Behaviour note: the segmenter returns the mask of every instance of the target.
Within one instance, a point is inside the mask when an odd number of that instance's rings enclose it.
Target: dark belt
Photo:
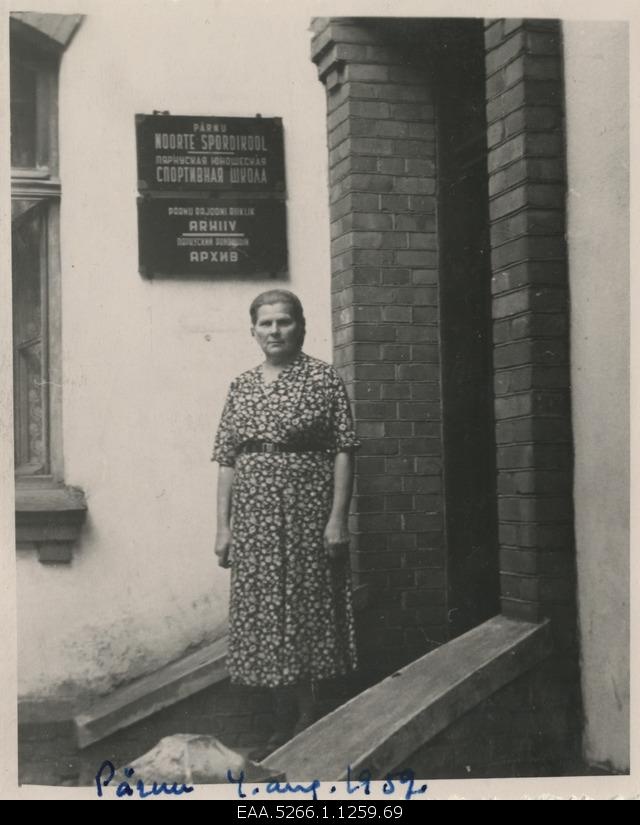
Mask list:
[[[312,453],[327,452],[327,447],[319,444],[292,444],[280,443],[258,440],[245,442],[239,447],[239,453],[264,453],[268,454],[279,453]]]

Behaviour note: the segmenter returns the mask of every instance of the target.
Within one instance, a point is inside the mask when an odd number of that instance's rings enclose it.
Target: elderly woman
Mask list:
[[[306,324],[300,300],[289,291],[275,289],[258,295],[250,306],[251,332],[264,353],[264,362],[240,375],[231,383],[215,441],[213,459],[219,463],[216,552],[221,566],[231,568],[229,669],[233,683],[273,688],[277,725],[266,751],[272,750],[315,720],[314,686],[318,681],[348,673],[356,667],[355,637],[347,556],[348,544],[347,519],[353,479],[353,451],[357,446],[345,385],[333,367],[302,352]]]

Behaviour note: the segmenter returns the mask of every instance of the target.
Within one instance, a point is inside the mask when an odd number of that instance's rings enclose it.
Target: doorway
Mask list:
[[[435,31],[438,102],[440,277],[445,502],[446,518],[447,578],[450,635],[451,639],[499,612],[499,572],[496,493],[495,437],[493,410],[493,390],[488,176],[487,171],[487,132],[485,103],[484,26],[481,20],[438,20]]]

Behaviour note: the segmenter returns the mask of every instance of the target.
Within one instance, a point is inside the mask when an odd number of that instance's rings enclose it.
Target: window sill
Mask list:
[[[30,544],[37,549],[39,561],[43,563],[67,563],[72,560],[72,546],[78,538],[87,513],[87,506],[84,492],[77,488],[61,485],[50,487],[22,487],[19,482],[16,489],[16,544]]]

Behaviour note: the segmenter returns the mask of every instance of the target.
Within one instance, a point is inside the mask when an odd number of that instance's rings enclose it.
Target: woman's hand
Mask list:
[[[330,518],[326,526],[324,533],[324,546],[330,558],[336,560],[342,557],[347,553],[349,546],[349,532],[345,521],[341,519]]]
[[[226,569],[231,566],[231,556],[232,534],[230,528],[222,528],[217,531],[215,546],[215,552],[218,557],[218,562],[219,566]]]

